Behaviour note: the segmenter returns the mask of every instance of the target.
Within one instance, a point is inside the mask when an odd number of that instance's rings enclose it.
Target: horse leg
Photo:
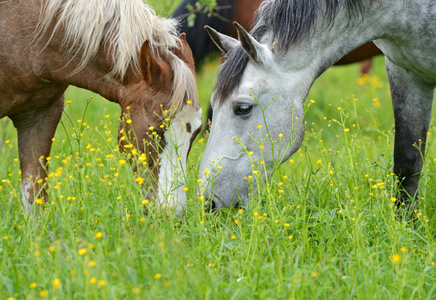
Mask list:
[[[46,158],[49,156],[53,138],[63,110],[64,97],[63,96],[47,107],[34,111],[16,114],[10,116],[17,130],[18,136],[18,143],[20,166],[22,174],[22,184],[21,188],[22,194],[22,200],[26,213],[30,212],[34,200],[40,198],[47,202],[48,200],[46,188],[47,171],[48,167]]]
[[[423,165],[423,157],[425,153],[425,149],[426,139],[431,118],[431,113],[434,89],[434,85],[427,82],[420,77],[409,71],[395,65],[386,58],[386,67],[390,84],[395,121],[394,169],[393,170],[398,177],[402,189],[400,190],[397,202],[398,206],[405,205],[409,210],[413,199],[417,197],[417,193],[418,183]]]

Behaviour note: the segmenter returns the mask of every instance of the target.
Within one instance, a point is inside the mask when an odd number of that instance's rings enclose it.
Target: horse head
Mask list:
[[[227,57],[223,67],[218,75],[216,87],[211,99],[214,114],[209,138],[201,164],[200,171],[202,178],[199,191],[204,197],[211,199],[214,208],[235,205],[239,202],[243,203],[249,201],[249,194],[250,178],[255,183],[254,176],[267,176],[270,172],[273,165],[287,158],[300,148],[304,133],[304,120],[303,101],[307,92],[300,86],[289,87],[292,77],[296,74],[288,75],[284,74],[279,58],[267,43],[261,43],[248,33],[243,27],[236,23],[235,25],[238,32],[238,40],[217,32],[210,27],[206,28],[217,46]],[[247,65],[244,70],[233,69],[239,67],[244,59]],[[256,171],[259,167],[266,172]]]
[[[202,125],[200,107],[195,86],[195,79],[194,62],[191,51],[186,41],[185,34],[181,34],[173,53],[154,53],[150,47],[148,40],[143,43],[139,55],[139,62],[140,76],[125,90],[126,94],[121,96],[121,115],[118,136],[120,147],[132,160],[138,183],[146,185],[145,196],[156,199],[156,204],[162,208],[171,207],[176,209],[178,216],[182,213],[185,205],[184,178],[186,170],[186,162],[190,147]]]

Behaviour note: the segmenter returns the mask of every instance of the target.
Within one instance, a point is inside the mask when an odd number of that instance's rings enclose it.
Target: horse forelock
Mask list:
[[[139,64],[138,53],[144,41],[148,39],[152,51],[155,55],[167,51],[167,47],[175,45],[177,40],[177,21],[173,19],[166,19],[158,17],[150,6],[139,0],[43,0],[42,10],[36,32],[37,36],[41,36],[47,31],[53,20],[58,19],[50,38],[62,27],[66,33],[62,44],[69,47],[66,52],[72,57],[80,57],[80,62],[74,72],[80,71],[98,52],[102,42],[109,47],[114,69],[107,75],[118,75],[123,77],[130,64],[137,68]]]
[[[272,35],[269,40],[274,41],[275,45],[274,50],[277,55],[283,54],[289,49],[290,45],[298,43],[312,35],[320,21],[324,29],[328,29],[333,23],[340,12],[346,10],[348,14],[349,22],[359,18],[362,14],[364,7],[363,0],[279,0],[273,1],[269,0],[262,3],[256,15],[256,22],[250,34],[259,41],[266,34]],[[240,85],[244,71],[249,61],[248,54],[239,46],[232,50],[228,54],[227,59],[218,72],[214,95],[214,100],[219,104],[223,103],[238,86]],[[370,3],[378,0],[369,0]]]

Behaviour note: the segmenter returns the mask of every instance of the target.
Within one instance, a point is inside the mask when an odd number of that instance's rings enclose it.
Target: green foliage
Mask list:
[[[201,13],[213,15],[219,15],[219,7],[217,7],[216,0],[198,0],[194,5],[188,4],[186,7],[189,12],[187,16],[188,24],[189,26],[193,26],[195,21],[195,13]],[[145,2],[153,7],[158,14],[166,17],[170,17],[172,13],[175,9],[183,0],[149,0]]]
[[[420,184],[420,199],[417,222],[413,225],[398,217],[391,198],[395,196],[395,178],[392,174],[393,120],[388,85],[380,57],[371,76],[360,77],[357,66],[336,67],[331,69],[317,80],[306,102],[306,135],[302,148],[279,168],[264,184],[259,181],[262,164],[257,165],[256,173],[246,180],[260,182],[260,189],[251,191],[253,197],[247,207],[221,210],[216,213],[204,213],[203,202],[196,193],[199,162],[207,140],[207,134],[199,136],[192,148],[186,185],[188,189],[188,208],[183,221],[164,211],[155,211],[153,203],[141,195],[142,185],[135,182],[136,174],[123,161],[127,157],[119,153],[116,138],[119,110],[118,106],[86,91],[71,88],[67,91],[65,112],[56,134],[50,161],[49,192],[50,202],[38,211],[37,218],[24,214],[19,189],[20,179],[15,130],[10,122],[2,120],[7,129],[2,132],[0,154],[0,273],[1,277],[0,298],[34,299],[42,297],[64,299],[267,299],[345,299],[354,298],[373,299],[434,298],[436,294],[436,185],[434,179],[436,174],[435,121],[431,126],[422,180]],[[203,110],[207,107],[217,63],[208,63],[197,78]]]
[[[188,4],[186,8],[188,9],[189,13],[188,18],[187,16],[188,26],[190,27],[194,26],[196,15],[196,13],[201,13],[211,15],[219,15],[219,11],[216,11],[217,5],[216,0],[200,0],[195,3],[195,6]]]

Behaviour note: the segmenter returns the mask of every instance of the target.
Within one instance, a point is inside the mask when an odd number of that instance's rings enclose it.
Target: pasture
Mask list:
[[[123,299],[328,299],[401,299],[405,298],[432,299],[436,297],[436,147],[436,123],[434,118],[429,131],[415,224],[411,224],[395,210],[396,180],[392,174],[394,137],[392,105],[382,57],[377,57],[370,76],[360,76],[357,65],[331,68],[316,81],[306,101],[306,133],[302,148],[282,165],[254,195],[247,207],[221,209],[216,213],[204,213],[204,200],[196,195],[197,178],[202,153],[207,141],[207,133],[198,136],[190,153],[186,178],[188,206],[184,220],[153,209],[153,203],[141,195],[142,186],[148,184],[138,179],[128,165],[126,154],[120,154],[116,136],[120,112],[118,106],[90,92],[71,87],[67,90],[65,109],[56,133],[50,157],[50,171],[47,182],[50,201],[36,218],[25,214],[19,189],[20,180],[16,134],[11,121],[0,119],[0,298],[33,299]],[[196,75],[201,103],[205,114],[218,64],[212,60]],[[247,180],[259,182],[260,170]]]

